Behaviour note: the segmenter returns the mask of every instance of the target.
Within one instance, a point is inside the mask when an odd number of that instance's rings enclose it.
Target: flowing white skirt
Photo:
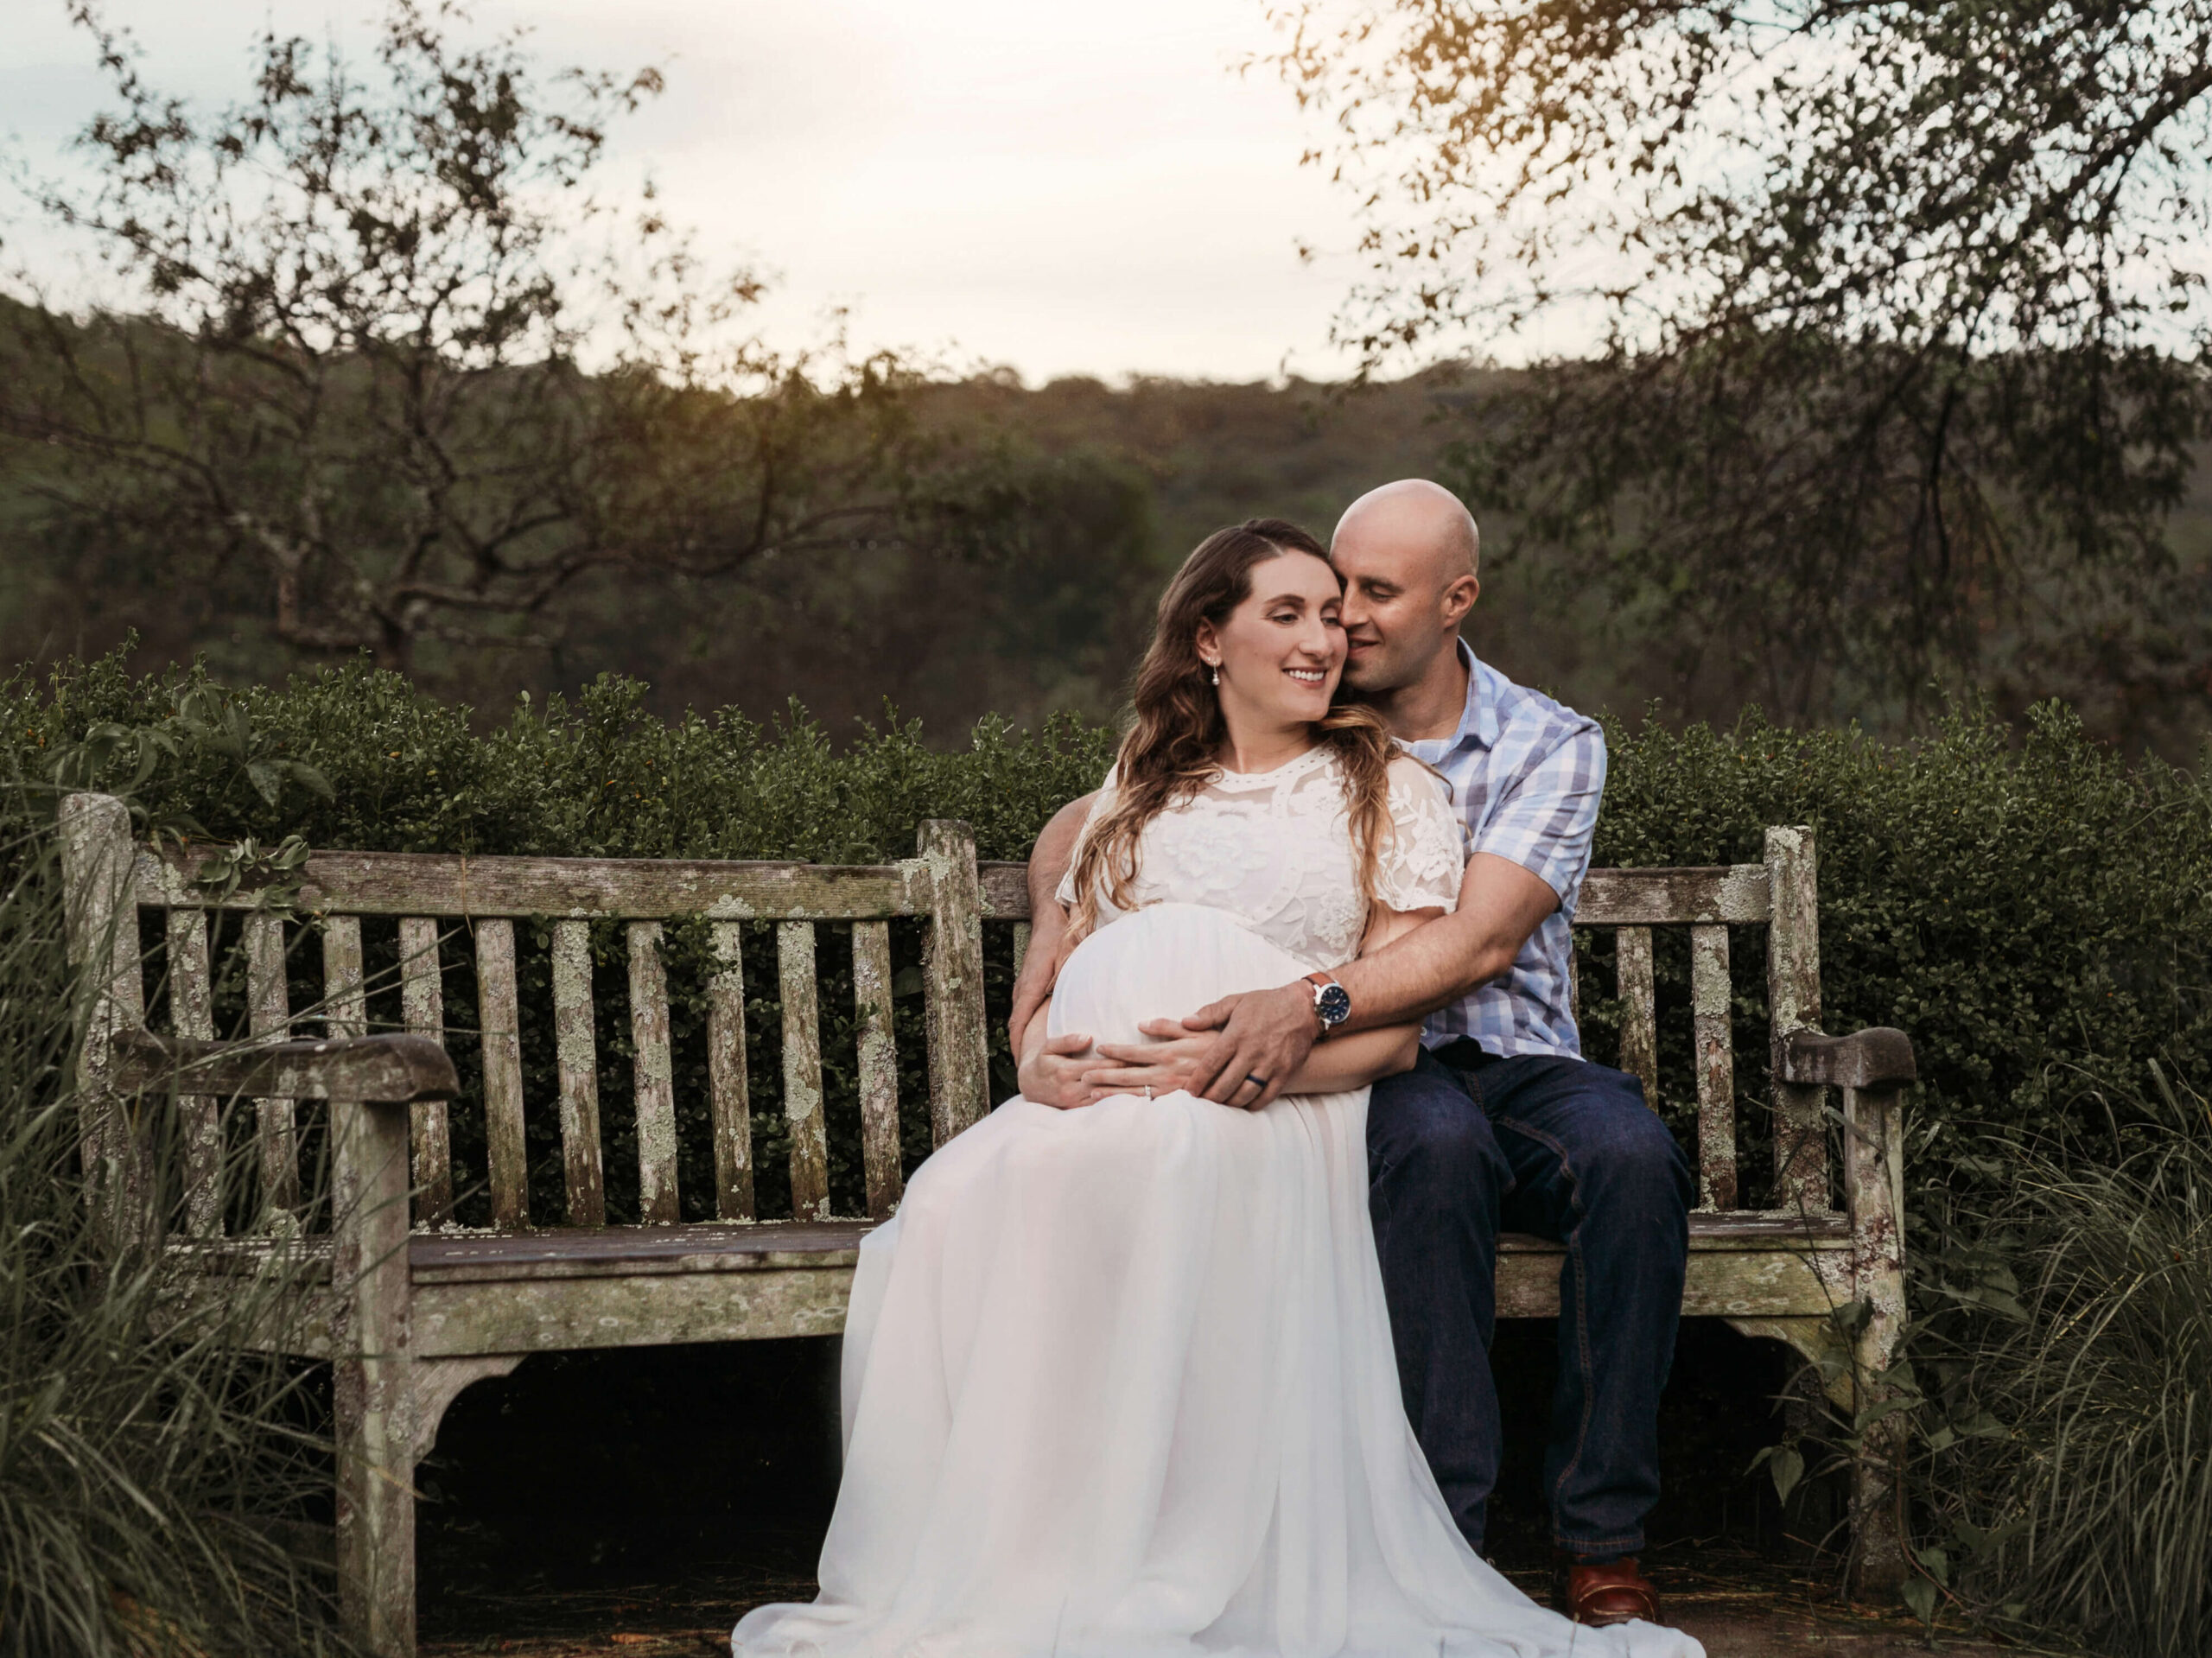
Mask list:
[[[1695,1640],[1645,1623],[1583,1629],[1532,1602],[1475,1556],[1452,1524],[1404,1415],[1369,1222],[1364,1089],[1235,1111],[1179,1092],[1061,1112],[1017,1097],[935,1153],[917,1172],[898,1217],[864,1244],[844,1340],[844,1478],[822,1558],[818,1601],[758,1608],[735,1628],[733,1653],[836,1658],[1703,1658]],[[1134,1041],[1140,1021],[1298,976],[1300,964],[1221,912],[1179,904],[1141,910],[1087,939],[1065,965],[1053,1000],[1052,1028]]]

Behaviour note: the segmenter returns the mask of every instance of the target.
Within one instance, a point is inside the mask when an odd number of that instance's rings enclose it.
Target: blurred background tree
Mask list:
[[[2139,741],[2195,735],[2212,691],[2212,609],[2201,546],[2177,546],[2170,531],[2207,429],[2205,239],[2212,202],[2212,8],[2197,0],[2118,6],[2046,0],[1616,3],[1616,0],[1399,0],[1356,9],[1305,0],[1273,8],[1288,41],[1270,61],[1334,126],[1312,156],[1360,192],[1370,274],[1338,323],[1373,374],[1441,351],[1519,349],[1535,366],[1484,380],[1465,405],[1460,470],[1475,499],[1513,509],[1516,547],[1562,600],[1596,583],[1612,600],[1612,625],[1671,658],[1677,700],[1707,713],[1755,697],[1784,717],[1913,724],[1935,683],[1983,684],[2012,708],[2056,692],[2081,700],[2102,727]],[[1596,351],[1569,360],[1543,349],[1562,334],[1596,340]]]
[[[1351,384],[1053,381],[907,357],[771,352],[755,333],[755,277],[713,274],[656,203],[608,182],[620,120],[659,89],[656,73],[544,73],[512,35],[480,44],[461,12],[400,4],[357,61],[265,32],[236,106],[205,117],[142,80],[130,43],[77,10],[113,96],[83,135],[82,168],[35,203],[106,258],[101,289],[0,283],[0,658],[97,655],[135,633],[144,667],[200,653],[229,681],[264,680],[359,651],[480,708],[578,687],[608,670],[650,681],[657,710],[734,705],[760,719],[798,696],[835,732],[892,702],[947,734],[991,711],[1030,726],[1058,709],[1110,719],[1166,573],[1211,528],[1282,511],[1324,530],[1362,489],[1411,473],[1455,482],[1485,526],[1485,594],[1468,632],[1486,657],[1582,707],[1728,720],[1754,700],[1785,718],[1919,731],[1940,690],[1986,689],[2006,715],[2063,695],[2097,734],[2186,760],[2212,723],[2212,491],[2205,448],[2203,1],[2080,16],[2068,11],[1610,10],[1581,1],[1471,12],[1434,0],[1345,14],[1334,1],[1290,22],[1279,66],[1338,135],[1319,154],[1362,189],[1371,276],[1339,318],[1368,372]]]
[[[1034,492],[999,452],[914,418],[915,370],[894,357],[771,352],[740,326],[761,283],[747,272],[715,279],[651,199],[630,218],[593,193],[612,123],[662,89],[658,72],[539,73],[514,34],[467,46],[449,34],[464,15],[394,0],[367,68],[270,30],[256,41],[252,96],[205,118],[144,80],[130,44],[83,3],[72,13],[96,45],[115,103],[80,136],[92,181],[41,186],[38,206],[91,241],[113,283],[107,306],[75,314],[29,289],[0,316],[0,422],[32,539],[73,567],[73,602],[182,610],[194,636],[251,631],[264,657],[362,652],[409,670],[512,677],[562,652],[578,609],[562,601],[582,585],[715,586],[773,562],[804,564],[855,547],[957,563],[1000,549]]]

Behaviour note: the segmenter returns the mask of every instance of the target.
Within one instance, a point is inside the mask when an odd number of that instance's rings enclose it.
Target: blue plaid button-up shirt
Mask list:
[[[1413,742],[1405,746],[1445,775],[1464,825],[1465,851],[1504,857],[1538,875],[1558,894],[1559,905],[1524,944],[1508,974],[1430,1016],[1422,1039],[1433,1047],[1467,1035],[1497,1055],[1541,1053],[1580,1058],[1582,1051],[1569,1000],[1570,928],[1586,873],[1606,772],[1606,749],[1597,722],[1513,682],[1478,659],[1463,639],[1458,648],[1470,677],[1459,727],[1449,738]]]

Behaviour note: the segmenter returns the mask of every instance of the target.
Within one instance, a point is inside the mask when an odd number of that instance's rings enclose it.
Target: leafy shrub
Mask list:
[[[1765,825],[1806,823],[1817,829],[1823,1026],[1834,1032],[1891,1024],[1911,1034],[1923,1081],[1912,1095],[1907,1174],[1916,1190],[1967,1172],[1961,1121],[2037,1133],[2083,1120],[2086,1083],[2141,1077],[2145,1064],[2162,1054],[2194,1073],[2212,1056],[2212,787],[2156,759],[2133,763],[2087,736],[2070,710],[2047,704],[2018,733],[1975,709],[1955,711],[1927,741],[1909,746],[1869,741],[1853,731],[1788,731],[1750,715],[1732,731],[1612,726],[1612,765],[1593,856],[1602,865],[1700,864],[1758,861]],[[1735,970],[1738,1082],[1755,1094],[1765,1087],[1764,960],[1758,934],[1738,931]],[[1665,1075],[1688,1082],[1690,1073],[1686,947],[1659,955]],[[1602,1052],[1614,1010],[1599,1004],[1592,1022]],[[2158,1132],[2146,1118],[2129,1122],[2134,1136]]]
[[[22,676],[0,688],[10,763],[28,783],[125,789],[146,828],[270,845],[295,834],[321,848],[493,854],[882,861],[911,855],[923,819],[955,816],[973,825],[982,857],[1021,857],[1046,816],[1102,776],[1111,752],[1109,734],[1063,716],[1031,735],[986,721],[960,753],[931,749],[913,725],[892,722],[839,751],[799,709],[771,728],[729,714],[663,721],[642,712],[643,686],[610,678],[541,708],[521,700],[505,721],[479,734],[469,710],[425,696],[401,677],[352,665],[272,687],[221,691],[196,671],[133,680],[112,657],[36,684]],[[707,1047],[709,943],[703,925],[676,924],[665,939],[679,1123],[679,1181],[688,1218],[713,1213]],[[790,1212],[773,928],[747,925],[744,955],[755,1165],[763,1216]],[[831,1196],[840,1213],[863,1207],[849,928],[822,928],[822,1032],[831,1144]],[[463,1221],[488,1216],[474,969],[458,937],[445,947],[448,1039],[466,1090],[452,1120]],[[633,1217],[637,1183],[628,1021],[601,1017],[597,1049],[609,1214]],[[901,924],[893,931],[894,1010],[909,1164],[927,1153],[925,1039],[921,1018],[918,924]],[[550,1013],[550,927],[517,930],[525,1098],[546,1102],[559,1091]],[[556,1113],[525,1114],[534,1217],[563,1214],[565,1186]],[[372,1022],[397,1026],[397,962],[393,924],[365,926]],[[623,928],[607,924],[591,931],[601,1008],[620,1008],[627,965]],[[291,1007],[310,1010],[321,997],[309,926],[291,927]],[[215,984],[218,1028],[245,1028],[245,995],[229,923],[214,942],[232,969]],[[1010,937],[992,929],[987,986],[1001,1009],[1013,978]],[[1002,1090],[1013,1086],[1003,1031],[994,1030],[995,1070]],[[302,1124],[311,1150],[318,1128],[310,1111]],[[159,956],[150,977],[159,1020]]]
[[[156,1255],[94,1224],[75,1172],[78,1120],[70,1074],[71,994],[51,837],[0,839],[0,1653],[33,1658],[184,1658],[197,1653],[307,1655],[339,1649],[327,1625],[327,1585],[303,1566],[296,1547],[302,1516],[327,1510],[330,1478],[326,1448],[302,1427],[314,1420],[300,1369],[252,1350],[249,1334],[286,1306],[300,1267],[278,1261],[234,1280],[225,1300],[182,1308],[165,1293]],[[158,1133],[160,1106],[142,1102]]]
[[[1595,861],[1627,866],[1757,861],[1767,825],[1808,823],[1818,830],[1824,1021],[1832,1031],[1893,1023],[1913,1035],[1923,1078],[1914,1096],[1910,1171],[1916,1190],[1974,1176],[1958,1122],[1998,1122],[2030,1133],[2082,1121],[2083,1080],[2134,1077],[2158,1053],[2192,1069],[2212,1054],[2212,788],[2158,761],[2127,762],[2054,705],[2037,710],[2022,733],[1967,708],[1916,746],[1879,744],[1851,731],[1792,732],[1750,715],[1730,731],[1616,720]],[[296,833],[318,847],[541,854],[884,860],[909,854],[924,817],[968,819],[985,858],[1020,858],[1050,812],[1103,774],[1111,734],[1064,716],[1028,734],[986,720],[959,748],[931,748],[916,726],[891,721],[840,747],[798,708],[769,727],[728,713],[662,721],[642,712],[642,686],[613,678],[489,725],[391,675],[353,665],[214,696],[197,724],[246,736],[214,741],[179,723],[199,672],[133,680],[113,657],[36,683],[22,676],[0,685],[8,763],[27,781],[130,783],[144,820],[270,844]],[[1662,1109],[1680,1121],[1692,1111],[1687,939],[1659,939]],[[1738,1087],[1755,1102],[1767,1087],[1764,948],[1757,930],[1737,930],[1734,969]],[[702,992],[677,975],[677,1048],[700,1120],[686,1125],[687,1161],[706,1167]],[[1585,935],[1585,1027],[1593,1058],[1617,1052],[1618,1020],[1604,940]],[[618,1135],[629,1095],[625,1032],[602,1032],[602,1121]],[[834,1046],[849,1038],[847,971],[832,928],[825,949],[824,1036]],[[1746,1202],[1761,1202],[1762,1112],[1743,1114]],[[779,1007],[757,993],[748,1012],[755,1055],[776,1051]],[[755,1063],[755,1129],[777,1133],[775,1067]],[[525,1008],[524,1063],[552,1078],[551,1040]],[[747,945],[747,984],[773,988],[771,944],[763,929]],[[919,1064],[918,1006],[901,1001],[901,1058]],[[1011,968],[1002,936],[991,945],[993,1006],[1001,1006]],[[620,974],[622,944],[612,928],[594,937],[602,970]],[[458,956],[448,1017],[474,1001]],[[542,1149],[549,1201],[557,1195],[557,1147]],[[831,1111],[851,1109],[848,1078],[831,1077]],[[772,1180],[781,1153],[762,1140],[755,1165]],[[540,1007],[533,967],[525,937],[524,1003]],[[914,937],[900,932],[897,963],[914,962]],[[296,1007],[316,994],[304,964]]]
[[[1938,1585],[1979,1619],[2036,1636],[2060,1631],[2119,1658],[2184,1658],[2212,1648],[2212,1107],[2153,1070],[2155,1090],[2124,1089],[2127,1116],[2164,1129],[2158,1142],[2123,1151],[2117,1109],[2103,1134],[1993,1138],[1986,1148],[2004,1160],[2006,1177],[1947,1210],[1922,1273],[1925,1316],[1914,1335],[1915,1370],[1929,1394],[1919,1430],[1919,1495],[1936,1527],[1919,1553],[1930,1603]]]

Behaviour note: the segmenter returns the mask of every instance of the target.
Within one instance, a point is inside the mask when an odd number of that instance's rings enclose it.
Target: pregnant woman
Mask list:
[[[760,1607],[735,1629],[736,1658],[1703,1658],[1694,1640],[1646,1623],[1581,1628],[1529,1601],[1471,1553],[1451,1519],[1404,1415],[1368,1211],[1366,1085],[1413,1063],[1418,1031],[1411,1026],[1325,1041],[1273,1105],[1250,1113],[1153,1086],[1102,1060],[1075,1081],[1034,1087],[940,1149],[916,1173],[899,1216],[863,1245],[844,1343],[845,1473],[812,1604]],[[1452,906],[1462,871],[1459,829],[1434,775],[1396,749],[1375,715],[1335,700],[1345,652],[1338,581],[1319,545],[1290,524],[1261,519],[1210,536],[1170,583],[1135,690],[1135,722],[1086,826],[1065,891],[1078,940],[1023,1045],[1027,1082],[1043,1047],[1140,1042],[1144,1021],[1336,967]]]

